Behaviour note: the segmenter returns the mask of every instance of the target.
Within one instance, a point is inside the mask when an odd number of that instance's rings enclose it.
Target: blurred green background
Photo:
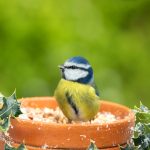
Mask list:
[[[150,0],[108,0],[104,1],[96,0],[16,0],[1,0],[0,3],[0,91],[5,95],[9,96],[14,90],[16,88],[18,98],[32,96],[46,96],[53,95],[55,89],[60,78],[60,73],[57,66],[62,63],[67,59],[73,56],[83,56],[89,60],[92,65],[95,72],[95,80],[101,93],[101,99],[105,99],[121,103],[133,107],[133,105],[138,105],[140,100],[145,104],[150,106]]]

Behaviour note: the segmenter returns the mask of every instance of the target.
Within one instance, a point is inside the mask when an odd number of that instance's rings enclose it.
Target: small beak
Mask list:
[[[62,65],[57,66],[62,70],[63,68],[64,70],[64,66]]]

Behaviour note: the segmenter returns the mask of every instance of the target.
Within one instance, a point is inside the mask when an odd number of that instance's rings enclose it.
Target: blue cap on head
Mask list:
[[[73,57],[67,60],[69,62],[73,62],[79,64],[87,64],[88,66],[89,63],[86,59],[80,56],[76,56],[74,57]]]
[[[79,56],[74,56],[76,57],[73,57],[65,61],[65,62],[60,68],[62,73],[62,77],[67,80],[73,81],[85,84],[89,84],[89,83],[93,82],[93,70],[91,66],[88,61],[84,58]]]

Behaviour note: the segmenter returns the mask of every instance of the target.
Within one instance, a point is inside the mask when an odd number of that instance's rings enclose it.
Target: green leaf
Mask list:
[[[0,94],[0,111],[3,107],[4,102],[3,104],[3,98]]]
[[[8,118],[4,118],[4,119],[0,121],[0,131],[6,132],[9,128],[10,124],[10,117],[6,117]]]
[[[22,144],[17,148],[15,148],[7,144],[5,144],[5,149],[3,150],[27,150],[24,144]]]
[[[136,124],[134,130],[134,138],[133,136],[132,140],[133,138],[134,148],[135,150],[138,146],[138,150],[150,150],[150,112],[149,108],[145,106],[141,103],[140,102],[140,107],[135,107]]]
[[[140,107],[134,106],[134,110],[137,112],[143,112],[150,113],[150,109],[149,111],[148,107],[146,107],[146,106],[141,103],[143,102],[140,102]]]
[[[27,150],[24,144],[22,144],[16,149],[19,150]]]
[[[2,103],[3,104],[1,109],[0,110],[0,130],[4,131],[4,132],[8,130],[9,128],[10,122],[9,124],[10,120],[9,122],[10,117],[16,117],[20,114],[22,113],[20,109],[20,102],[18,102],[16,98],[16,94],[15,92],[9,97],[0,97],[0,103]]]
[[[3,106],[1,110],[0,111],[0,119],[3,119],[9,116],[10,115],[13,117],[17,117],[20,113],[21,115],[20,106],[20,102],[18,102],[16,98],[16,94],[15,92],[9,97],[2,97],[1,101],[3,102]]]
[[[135,105],[134,110],[136,118],[136,121],[134,129],[134,134],[132,138],[132,142],[125,147],[120,147],[121,150],[150,150],[150,112],[149,108],[144,105],[140,102],[140,107],[136,107]]]
[[[145,134],[150,134],[150,123],[148,124],[143,124],[145,128]]]
[[[134,138],[138,138],[140,135],[144,134],[145,127],[144,129],[145,126],[140,122],[139,122],[135,125],[134,132]]]
[[[124,147],[122,146],[120,146],[120,150],[135,150],[134,147],[128,144]]]
[[[14,147],[7,145],[9,144],[5,144],[5,149],[3,150],[16,150],[16,148],[12,148]]]
[[[91,142],[88,148],[86,149],[89,150],[98,150],[97,146],[96,146],[94,141],[92,139]]]
[[[150,113],[144,112],[137,112],[136,115],[136,122],[146,123],[150,123]]]
[[[137,138],[133,138],[133,139],[135,146],[138,146],[140,148],[138,149],[147,150],[150,148],[150,135],[141,135]]]
[[[148,112],[147,113],[149,112],[150,114],[149,108],[148,110],[148,106],[147,108],[146,106],[141,103],[143,102],[140,102],[140,110],[144,112]]]

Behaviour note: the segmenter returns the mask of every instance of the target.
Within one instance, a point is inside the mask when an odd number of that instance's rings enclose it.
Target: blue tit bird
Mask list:
[[[99,110],[99,105],[100,107],[99,100],[99,94],[97,89],[96,88],[94,81],[93,69],[92,68],[88,61],[85,58],[78,56],[66,60],[64,64],[59,66],[59,67],[61,71],[61,75],[62,77],[55,91],[54,95],[57,101],[60,108],[65,116],[71,121],[71,120],[80,121],[85,121],[92,120]]]

